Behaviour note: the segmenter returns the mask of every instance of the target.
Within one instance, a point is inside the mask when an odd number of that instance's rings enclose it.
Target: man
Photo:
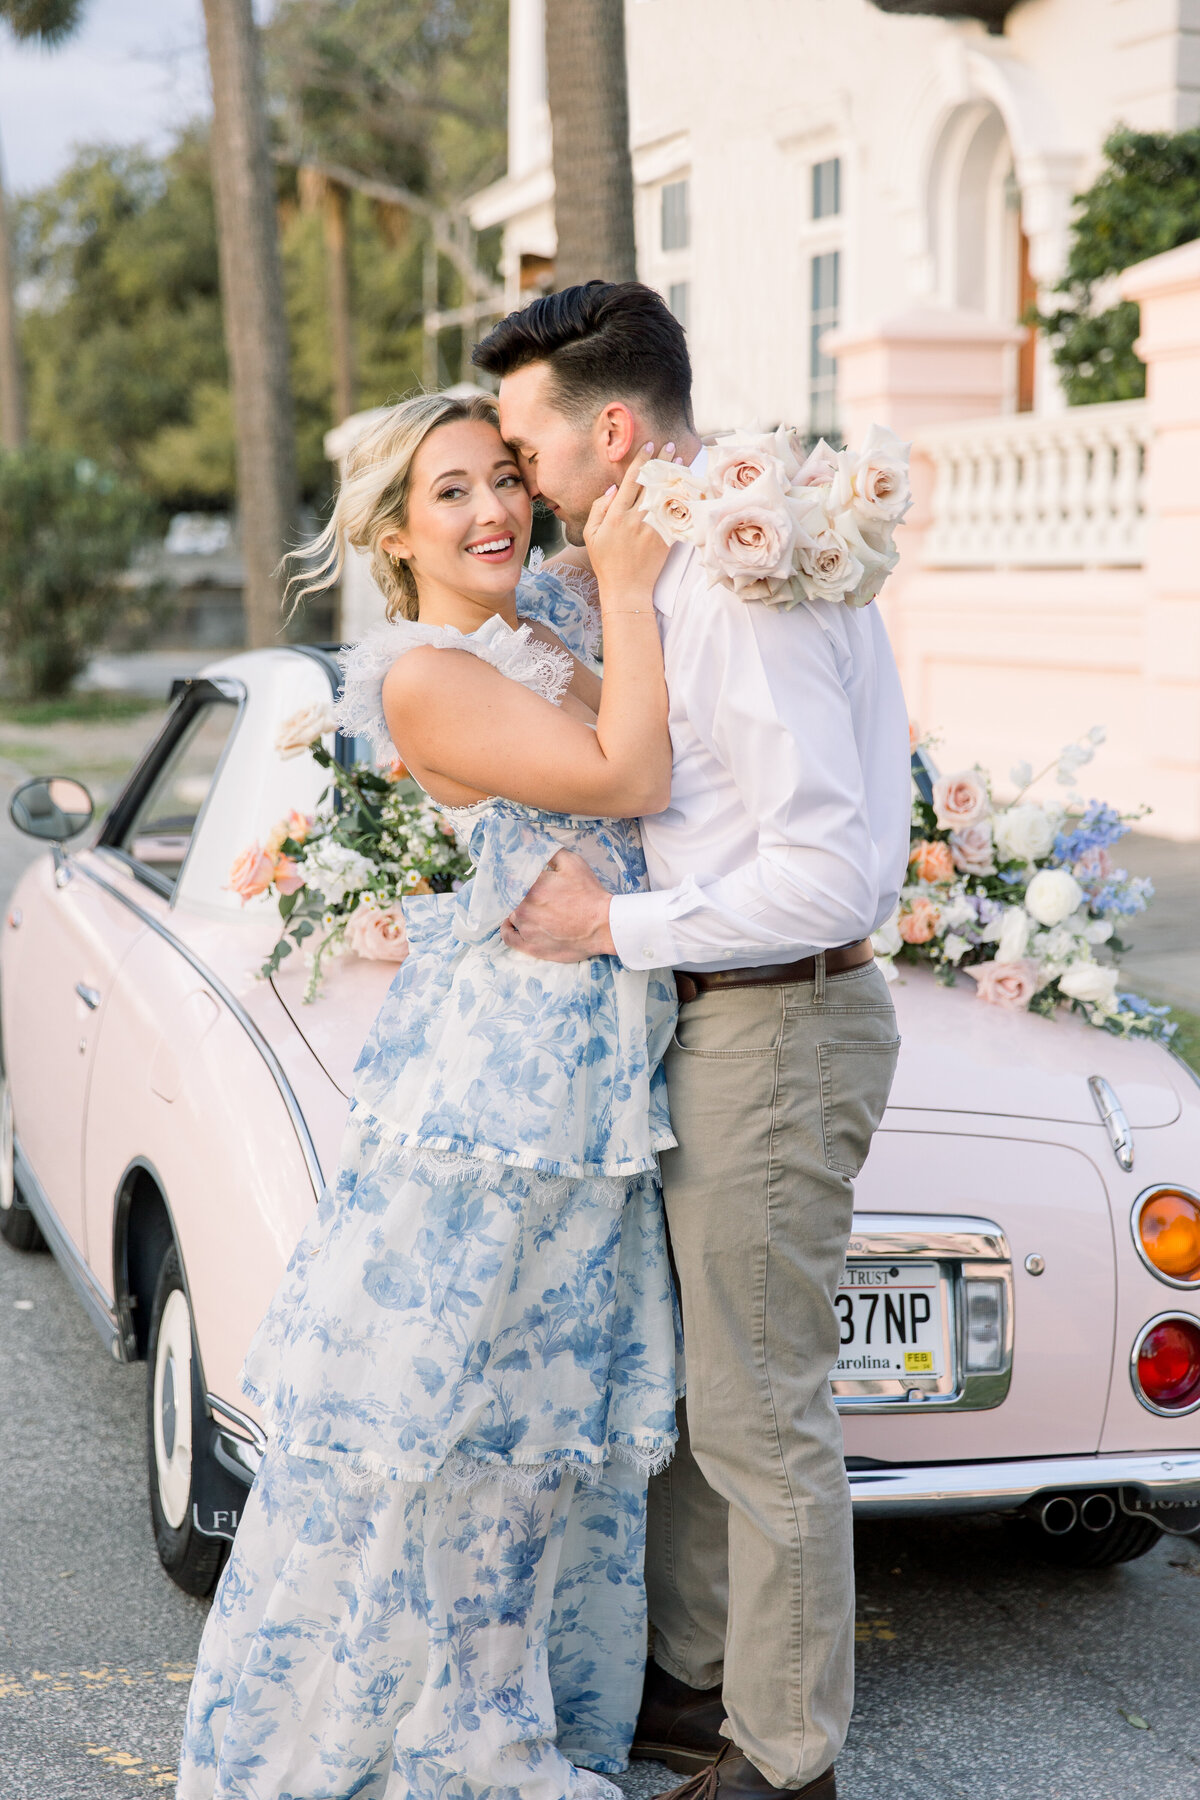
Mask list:
[[[806,604],[785,612],[709,585],[693,549],[674,546],[654,594],[664,646],[674,759],[671,806],[642,825],[652,893],[611,898],[580,859],[560,855],[505,926],[505,940],[535,956],[568,961],[611,953],[631,967],[675,969],[681,1009],[666,1074],[677,1148],[662,1157],[664,1197],[683,1314],[688,1392],[675,1461],[651,1486],[647,1578],[654,1643],[634,1750],[694,1776],[674,1793],[751,1800],[782,1793],[835,1800],[834,1764],[852,1707],[853,1583],[850,1508],[840,1429],[828,1381],[840,1338],[834,1303],[852,1221],[852,1186],[888,1097],[899,1039],[885,982],[872,961],[869,935],[894,909],[908,854],[908,745],[903,697],[878,609]],[[543,298],[503,320],[475,350],[474,362],[500,379],[501,426],[529,482],[579,545],[590,507],[646,441],[672,441],[683,462],[704,466],[691,414],[689,361],[683,331],[658,295],[643,285],[592,283]]]

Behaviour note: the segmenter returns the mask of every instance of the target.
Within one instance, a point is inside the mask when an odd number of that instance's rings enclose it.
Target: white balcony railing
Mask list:
[[[932,519],[922,558],[927,565],[972,568],[1136,566],[1143,562],[1145,451],[1150,432],[1145,402],[1129,401],[1114,404],[1082,406],[1051,416],[1020,414],[929,428],[920,433],[915,446],[935,464]]]

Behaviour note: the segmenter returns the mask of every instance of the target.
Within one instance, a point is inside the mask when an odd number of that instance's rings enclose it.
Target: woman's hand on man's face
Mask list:
[[[655,446],[650,442],[631,461],[619,486],[614,485],[594,503],[583,535],[599,585],[604,610],[621,609],[626,599],[641,597],[652,591],[670,548],[640,512],[642,489],[637,479],[641,468],[655,455]],[[675,450],[672,444],[663,447],[662,456],[669,460]]]

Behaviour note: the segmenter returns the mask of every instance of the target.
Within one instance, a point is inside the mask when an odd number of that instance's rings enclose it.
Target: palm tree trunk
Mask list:
[[[20,449],[24,442],[24,416],[20,351],[15,300],[7,202],[2,177],[0,172],[0,445],[7,450]]]
[[[326,183],[322,205],[332,363],[332,422],[336,427],[354,411],[354,352],[349,260],[349,193],[345,187],[331,181]]]
[[[250,0],[203,0],[213,96],[212,154],[223,312],[233,394],[247,641],[253,647],[276,643],[280,628],[280,582],[274,570],[289,543],[296,507],[295,453],[282,273],[276,222],[273,165],[269,154],[259,42]]]
[[[555,286],[559,289],[597,277],[617,281],[637,279],[632,172],[630,153],[623,0],[546,0],[547,83],[552,125],[556,232]]]

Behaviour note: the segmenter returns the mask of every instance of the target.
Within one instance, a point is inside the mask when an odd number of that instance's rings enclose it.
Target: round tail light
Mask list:
[[[1141,1256],[1154,1273],[1171,1285],[1182,1287],[1200,1286],[1200,1198],[1182,1187],[1161,1187],[1141,1195],[1135,1205],[1132,1223],[1135,1242]]]
[[[1134,1388],[1141,1402],[1156,1413],[1174,1415],[1190,1412],[1200,1406],[1200,1320],[1186,1315],[1164,1315],[1149,1322],[1140,1333],[1133,1350],[1132,1371]]]

